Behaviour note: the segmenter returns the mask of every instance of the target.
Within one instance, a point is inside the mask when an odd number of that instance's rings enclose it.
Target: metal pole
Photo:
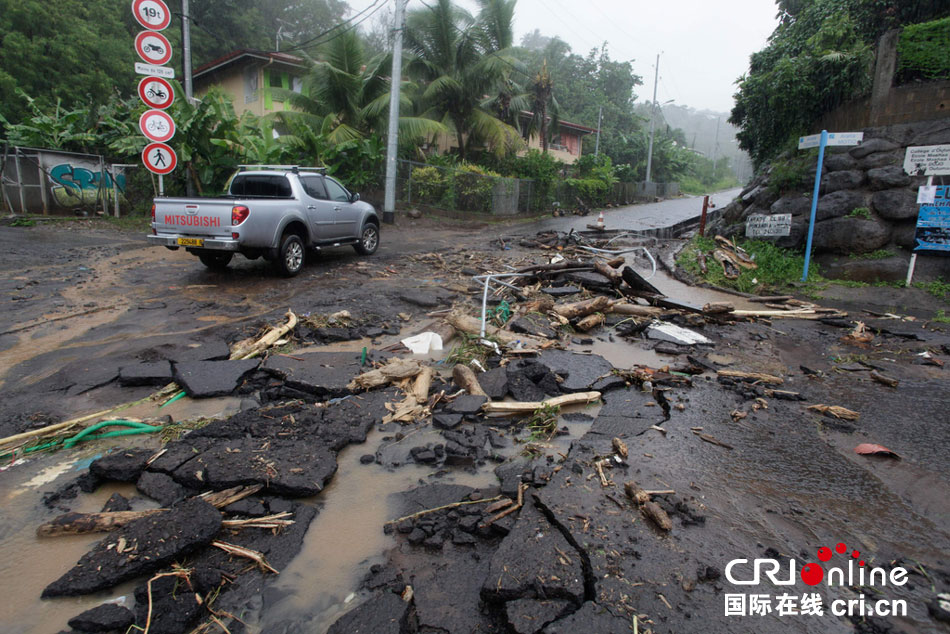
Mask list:
[[[185,95],[187,101],[191,103],[193,99],[193,85],[192,68],[190,23],[189,0],[182,0],[182,22],[181,26],[182,30],[183,58],[183,75]],[[187,164],[184,167],[184,176],[186,188],[186,193],[190,198],[196,195],[194,184],[188,169]]]
[[[657,94],[658,76],[660,54],[657,55],[655,78],[653,96],[653,100],[651,106],[651,122],[646,173],[645,182],[651,182],[652,156],[654,142],[655,126],[655,115]]]
[[[388,134],[383,221],[390,224],[394,223],[395,217],[395,209],[399,107],[402,57],[402,46],[404,23],[404,12],[407,0],[396,0],[395,5],[393,58],[392,63]]]
[[[40,186],[42,204],[43,208],[43,215],[49,215],[49,198],[47,188],[48,183],[47,182],[45,169],[43,168],[40,155],[38,153],[37,158],[38,175]]]
[[[809,227],[808,231],[805,258],[802,277],[801,281],[803,282],[807,280],[812,247],[814,228],[816,220],[816,212],[820,186],[824,151],[828,140],[828,134],[827,130],[822,130],[820,139],[819,152],[815,182],[813,192]]]
[[[193,97],[193,85],[192,70],[191,47],[190,24],[189,0],[182,0],[182,20],[183,64],[183,69],[185,96],[190,101]]]
[[[158,176],[159,184],[159,197],[164,197],[164,190],[163,175],[159,174]]]
[[[599,112],[598,125],[595,147],[595,156],[599,156],[599,145],[601,133],[602,119],[603,107],[601,104]]]
[[[119,188],[116,176],[116,167],[114,163],[110,167],[112,181],[112,185],[114,201],[114,217],[119,219],[120,215]]]
[[[22,168],[20,158],[20,147],[14,147],[15,155],[15,163],[17,171],[17,183],[20,201],[20,214],[26,214],[26,204],[22,173]]]

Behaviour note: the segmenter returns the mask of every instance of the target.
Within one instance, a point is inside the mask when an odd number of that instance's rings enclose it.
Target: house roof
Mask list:
[[[252,49],[238,49],[220,58],[202,65],[193,72],[193,78],[197,79],[232,65],[251,60],[256,60],[276,63],[299,68],[305,68],[305,60],[300,57],[286,53],[261,51]]]
[[[597,129],[574,123],[562,119],[558,121],[558,126],[579,132],[583,134],[593,134],[597,132]],[[530,111],[521,111],[521,116],[527,118],[532,118],[535,114]],[[549,121],[550,117],[548,117]]]

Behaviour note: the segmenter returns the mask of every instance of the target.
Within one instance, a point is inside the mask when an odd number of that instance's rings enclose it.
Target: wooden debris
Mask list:
[[[488,527],[495,522],[520,509],[523,507],[524,501],[523,495],[528,486],[527,484],[519,484],[516,503],[505,510],[497,514],[480,524],[482,528]]]
[[[138,519],[162,512],[166,509],[151,509],[140,511],[122,511],[99,513],[84,513],[72,512],[61,515],[39,526],[36,530],[37,537],[54,537],[66,535],[76,535],[100,532],[108,532],[124,526]]]
[[[545,407],[558,407],[566,405],[591,403],[600,399],[601,393],[596,391],[565,394],[538,402],[488,402],[481,408],[488,413],[517,414],[522,413],[530,413]]]
[[[512,503],[509,498],[500,495],[495,497],[479,500],[474,500],[462,501],[424,510],[387,522],[386,524],[391,525],[414,519],[437,511],[455,508],[468,505],[505,502],[505,506]],[[494,505],[488,507],[488,512],[492,512]]]
[[[223,490],[205,493],[199,496],[206,502],[219,509],[246,498],[254,494],[263,489],[263,485],[259,484],[244,486],[238,486]]]
[[[606,312],[617,314],[621,314],[634,316],[651,317],[657,317],[665,311],[661,308],[652,306],[641,306],[636,304],[622,303],[617,302],[611,305]]]
[[[573,319],[586,316],[598,312],[604,312],[610,305],[610,299],[605,296],[599,296],[592,299],[569,303],[554,305],[554,312],[568,319]]]
[[[471,395],[488,396],[481,386],[474,371],[468,366],[463,364],[456,364],[452,371],[453,380],[457,386],[462,388]]]
[[[703,314],[709,314],[711,315],[729,313],[733,312],[735,308],[733,304],[726,302],[714,302],[705,304],[702,308]]]
[[[282,512],[282,513],[259,517],[244,519],[227,519],[222,521],[222,527],[235,530],[246,528],[277,529],[292,525],[294,521],[286,518],[292,517],[292,512]]]
[[[273,327],[265,334],[258,339],[251,338],[243,340],[234,345],[229,358],[233,360],[249,359],[257,356],[291,331],[298,324],[298,318],[291,310],[286,313],[287,321],[282,325]]]
[[[896,388],[899,384],[899,380],[885,375],[881,373],[876,370],[872,370],[869,375],[872,379],[882,384],[892,387]]]
[[[579,320],[575,325],[577,329],[586,332],[603,324],[605,320],[604,314],[599,313],[594,313]]]
[[[732,450],[734,447],[725,442],[721,441],[710,435],[694,429],[691,432],[698,436],[704,441],[717,446]]]
[[[529,348],[541,348],[548,343],[531,336],[503,330],[488,324],[485,331],[486,335],[491,337],[506,345],[520,343]],[[477,335],[481,334],[481,320],[458,312],[452,312],[446,318],[447,322],[461,332]]]
[[[619,286],[622,281],[622,273],[611,267],[609,263],[603,260],[597,259],[594,263],[594,270],[607,278],[613,286]]]
[[[866,326],[862,321],[857,321],[853,330],[841,339],[844,342],[866,347],[874,338],[874,334],[867,330]]]
[[[728,279],[733,280],[738,278],[740,273],[739,268],[726,251],[717,248],[713,253],[713,258],[723,267],[723,275]]]
[[[806,409],[819,412],[831,417],[842,420],[848,420],[855,421],[860,418],[860,414],[857,412],[840,406],[820,404],[816,404],[807,407]]]
[[[600,479],[602,487],[606,487],[610,486],[610,482],[606,476],[603,467],[605,460],[599,460],[594,463],[594,465]]]
[[[650,494],[642,489],[634,481],[630,481],[624,484],[625,493],[638,507],[643,515],[653,522],[657,527],[666,532],[670,531],[673,526],[672,522],[667,513],[658,505],[650,499]]]
[[[166,511],[164,508],[136,511],[122,511],[91,513],[70,512],[59,516],[39,526],[36,531],[38,537],[51,537],[113,531],[136,520]],[[252,495],[262,489],[263,485],[257,484],[248,486],[238,486],[225,490],[205,493],[198,497],[219,509]]]
[[[628,449],[625,443],[618,437],[614,437],[612,440],[612,446],[616,454],[625,460],[628,456]]]
[[[784,380],[780,377],[772,375],[760,373],[747,372],[731,370],[717,370],[718,376],[756,382],[778,385],[784,384]]]
[[[255,562],[262,571],[271,572],[275,574],[279,574],[279,572],[267,563],[264,556],[261,552],[216,540],[210,544],[226,552],[230,555],[249,559]]]
[[[429,396],[429,392],[434,374],[434,370],[429,366],[423,366],[421,371],[415,378],[412,385],[411,394],[418,404],[424,404],[428,402]]]
[[[795,299],[793,295],[778,295],[774,296],[755,296],[747,298],[748,301],[754,303],[788,302]]]
[[[405,379],[413,378],[421,372],[423,366],[421,362],[415,359],[393,358],[381,367],[359,375],[353,379],[347,387],[352,391],[360,389],[370,389],[382,386]]]
[[[701,274],[704,276],[708,274],[707,259],[706,254],[701,252],[697,252],[697,261],[699,265]]]

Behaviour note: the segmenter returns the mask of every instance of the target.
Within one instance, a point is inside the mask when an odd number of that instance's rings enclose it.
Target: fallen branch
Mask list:
[[[243,486],[241,485],[224,490],[204,493],[199,496],[206,502],[220,509],[252,495],[263,489],[263,485],[259,484]]]
[[[885,375],[881,373],[876,370],[872,370],[869,375],[872,379],[882,384],[892,387],[896,388],[899,384],[899,380]]]
[[[600,399],[601,393],[595,391],[566,394],[539,402],[487,402],[482,407],[483,411],[490,413],[516,414],[523,413],[531,413],[539,409],[547,407],[558,407],[575,404],[586,404]]]
[[[423,366],[421,371],[416,377],[412,386],[412,395],[415,399],[417,403],[423,404],[428,402],[429,394],[434,373],[433,369],[429,366]]]
[[[661,308],[650,306],[641,306],[636,304],[622,303],[614,303],[608,308],[606,312],[617,314],[621,314],[634,316],[651,317],[657,317],[665,311]]]
[[[415,519],[424,515],[442,510],[450,509],[468,505],[496,502],[507,498],[501,495],[492,498],[477,500],[472,500],[457,502],[421,511],[386,522],[387,526],[400,523],[404,521]]]
[[[289,332],[295,328],[298,322],[298,318],[292,311],[288,310],[285,316],[287,320],[284,324],[275,327],[256,340],[252,338],[246,339],[239,342],[233,347],[229,359],[234,360],[250,359],[259,355]]]
[[[469,366],[462,364],[456,364],[452,371],[453,380],[456,385],[462,388],[471,395],[484,396],[488,396],[481,386],[474,372]]]
[[[593,313],[603,312],[609,307],[611,303],[609,298],[605,296],[599,296],[592,299],[569,303],[555,305],[553,310],[557,314],[568,319],[572,319],[589,315]]]
[[[66,535],[76,535],[100,532],[108,532],[122,527],[136,520],[163,512],[167,509],[151,509],[140,511],[122,511],[98,513],[84,513],[72,512],[61,515],[39,526],[36,530],[37,537],[56,537]]]
[[[483,528],[490,526],[493,523],[522,508],[524,502],[523,495],[528,485],[526,484],[519,484],[518,491],[517,500],[515,504],[503,511],[491,517],[480,525]]]
[[[582,331],[586,332],[603,324],[605,320],[603,313],[594,313],[579,320],[576,324],[576,328]]]
[[[806,407],[806,409],[819,412],[836,419],[857,421],[860,418],[860,414],[855,411],[839,406],[821,404],[817,404]]]
[[[511,345],[521,342],[524,346],[531,348],[542,348],[546,343],[530,336],[511,332],[486,324],[485,334],[496,339],[502,344]],[[453,312],[446,317],[447,322],[458,330],[469,334],[480,335],[482,325],[479,319],[457,312]]]
[[[371,389],[402,380],[416,377],[422,370],[423,366],[421,362],[415,359],[393,358],[381,367],[359,375],[348,384],[347,388],[352,391],[359,389]]]
[[[236,556],[252,560],[264,571],[268,571],[278,575],[280,573],[267,563],[264,556],[261,552],[220,541],[216,540],[210,544],[228,553],[229,555]]]
[[[732,450],[734,447],[725,442],[721,441],[710,435],[704,433],[695,429],[691,432],[698,436],[704,441],[708,443],[728,449]]]
[[[718,370],[717,373],[720,377],[732,378],[763,383],[779,385],[783,384],[784,380],[780,377],[768,374],[747,372],[730,370]]]
[[[642,514],[653,522],[660,529],[667,532],[672,529],[672,522],[667,513],[658,505],[650,499],[650,492],[645,491],[633,481],[625,483],[624,488],[626,494],[639,508]]]
[[[244,528],[276,529],[288,526],[294,524],[294,520],[285,519],[294,515],[290,512],[282,512],[282,513],[266,516],[240,520],[234,519],[223,520],[221,525],[225,528],[237,530]]]

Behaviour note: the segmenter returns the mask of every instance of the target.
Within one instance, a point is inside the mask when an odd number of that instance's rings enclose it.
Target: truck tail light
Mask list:
[[[154,203],[151,208],[151,215],[152,231],[153,235],[157,235],[157,231],[155,227],[154,228],[154,224],[156,221],[156,207]]]
[[[249,209],[245,206],[235,206],[232,208],[231,221],[231,226],[237,226],[245,221],[249,214]]]

